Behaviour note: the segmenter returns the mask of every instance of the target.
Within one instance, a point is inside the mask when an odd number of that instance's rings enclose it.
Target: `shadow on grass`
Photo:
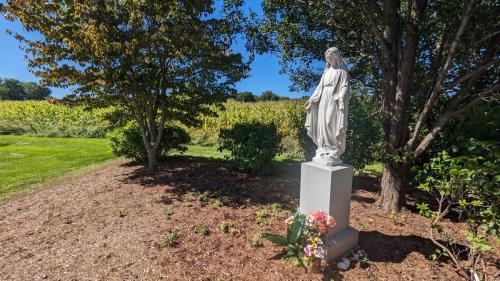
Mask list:
[[[239,171],[232,161],[221,159],[191,156],[171,156],[159,165],[158,172],[150,173],[143,167],[137,167],[131,174],[126,177],[125,181],[137,183],[145,187],[166,187],[165,195],[160,199],[163,203],[170,204],[175,200],[181,201],[188,194],[197,194],[208,193],[211,198],[223,200],[224,204],[235,207],[246,205],[265,205],[278,202],[286,209],[295,210],[298,203],[299,189],[300,166],[298,161],[275,161],[273,174],[266,175],[253,175]],[[138,164],[123,164],[136,166]]]

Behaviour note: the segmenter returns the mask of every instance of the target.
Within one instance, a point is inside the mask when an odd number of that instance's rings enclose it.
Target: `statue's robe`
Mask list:
[[[324,153],[333,152],[334,157],[340,157],[345,150],[347,122],[347,112],[349,95],[348,72],[342,69],[337,69],[330,67],[323,74],[320,82],[310,99],[310,109],[307,114],[306,122],[305,126],[308,134],[317,146],[319,151]]]

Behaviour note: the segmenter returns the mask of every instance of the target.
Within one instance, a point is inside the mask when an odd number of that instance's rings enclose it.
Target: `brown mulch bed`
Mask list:
[[[268,232],[282,232],[286,229],[283,221],[298,205],[300,168],[297,163],[281,167],[274,176],[251,176],[237,171],[224,161],[178,157],[165,162],[154,176],[147,175],[141,166],[116,161],[105,165],[100,169],[50,184],[31,194],[17,197],[0,206],[0,280],[404,280],[461,280],[448,261],[432,262],[427,258],[435,248],[427,236],[428,220],[409,211],[397,216],[387,214],[372,205],[376,198],[376,179],[356,178],[351,207],[351,225],[360,231],[360,246],[367,251],[369,261],[367,266],[354,265],[347,272],[339,272],[333,265],[322,274],[313,274],[280,259],[281,249],[265,241],[263,247],[252,247],[250,242],[253,235],[262,229],[256,224],[255,211],[270,210],[270,203],[280,203],[284,208],[277,216],[270,214]],[[169,248],[163,245],[163,237],[172,230],[179,235],[178,245]],[[220,221],[229,221],[234,225],[232,234],[219,231]],[[211,233],[204,237],[196,230],[199,225],[206,225]],[[199,201],[199,195],[205,192],[211,197],[207,205]],[[495,265],[492,257],[488,266],[491,271],[498,270],[498,258]],[[169,219],[165,214],[166,205],[172,205],[173,214]]]

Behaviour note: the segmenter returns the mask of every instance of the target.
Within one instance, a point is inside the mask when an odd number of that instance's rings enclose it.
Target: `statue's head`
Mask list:
[[[340,53],[339,49],[335,47],[330,47],[332,48],[327,49],[325,53],[326,67],[327,68],[332,67],[338,69],[342,69],[347,71],[347,68],[345,63]]]

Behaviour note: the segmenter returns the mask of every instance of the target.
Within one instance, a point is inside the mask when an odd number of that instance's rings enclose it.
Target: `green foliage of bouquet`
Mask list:
[[[305,216],[298,211],[292,216],[286,220],[287,226],[287,235],[285,236],[269,233],[262,233],[262,237],[268,240],[277,245],[285,247],[285,254],[284,258],[292,261],[294,264],[299,265],[306,267],[303,258],[303,246],[306,240],[304,229],[305,225]]]
[[[298,211],[292,216],[285,221],[288,225],[287,230],[287,235],[283,236],[269,233],[263,233],[262,237],[278,245],[285,247],[285,253],[284,258],[291,261],[295,264],[305,267],[312,267],[325,258],[326,250],[325,239],[329,229],[333,228],[336,224],[334,219],[326,213],[316,211],[307,217]]]

